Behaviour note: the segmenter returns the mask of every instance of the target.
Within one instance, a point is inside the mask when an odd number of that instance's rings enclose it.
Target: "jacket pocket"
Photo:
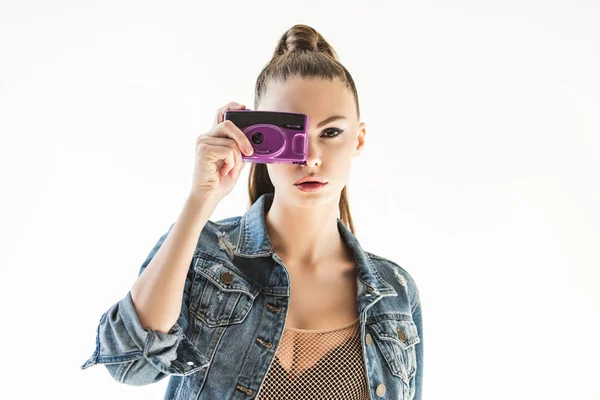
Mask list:
[[[417,328],[411,317],[398,314],[386,317],[368,326],[373,334],[378,347],[383,355],[388,366],[393,374],[403,379],[403,381],[408,385],[415,374],[417,364],[415,346],[421,340],[418,334]]]
[[[259,291],[250,284],[234,267],[230,267],[222,262],[210,259],[198,258],[194,268],[195,272],[190,303],[190,312],[199,320],[207,326],[212,327],[223,326],[241,323],[247,316]]]

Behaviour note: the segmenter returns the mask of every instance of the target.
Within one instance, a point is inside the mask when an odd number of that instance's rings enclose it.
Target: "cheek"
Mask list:
[[[342,147],[331,152],[330,156],[328,158],[328,162],[332,165],[340,166],[341,169],[345,168],[351,164],[353,158],[352,155],[352,149],[351,145],[346,145]]]
[[[344,175],[344,177],[348,175],[352,165],[354,158],[352,153],[354,148],[346,148],[343,153],[341,151],[336,161],[336,165],[338,166],[339,173]]]
[[[287,165],[283,164],[267,164],[267,170],[272,183],[275,184],[278,182],[289,179],[288,177],[291,173]]]

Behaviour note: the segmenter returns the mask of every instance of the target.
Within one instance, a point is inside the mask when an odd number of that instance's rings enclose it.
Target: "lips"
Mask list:
[[[304,192],[314,192],[319,190],[323,187],[328,183],[315,182],[311,183],[307,181],[307,182],[296,184],[295,185],[298,189]]]
[[[318,176],[313,176],[307,175],[296,182],[295,185],[306,183],[318,183],[323,184],[327,183],[324,179]]]

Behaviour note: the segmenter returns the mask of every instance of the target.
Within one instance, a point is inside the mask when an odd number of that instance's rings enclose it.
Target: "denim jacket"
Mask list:
[[[261,196],[243,215],[207,222],[200,235],[185,282],[180,317],[167,334],[143,328],[134,309],[130,292],[102,315],[97,328],[95,351],[80,369],[103,363],[115,381],[131,385],[146,385],[170,377],[164,399],[255,399],[275,355],[284,330],[290,296],[290,280],[286,267],[273,249],[266,230],[265,214],[273,199],[273,193]],[[357,270],[357,291],[360,337],[370,399],[422,399],[423,341],[421,306],[415,281],[404,269],[394,262],[363,250],[355,236],[338,218],[338,230],[353,253]],[[158,241],[141,266],[140,275],[152,259],[172,228],[174,223]]]

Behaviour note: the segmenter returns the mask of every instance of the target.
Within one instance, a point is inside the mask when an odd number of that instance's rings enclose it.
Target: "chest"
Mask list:
[[[312,330],[331,329],[346,325],[358,318],[356,271],[352,266],[349,267],[330,269],[337,272],[316,273],[304,272],[297,266],[291,265],[288,269],[290,280],[290,303],[286,321],[286,328]]]

